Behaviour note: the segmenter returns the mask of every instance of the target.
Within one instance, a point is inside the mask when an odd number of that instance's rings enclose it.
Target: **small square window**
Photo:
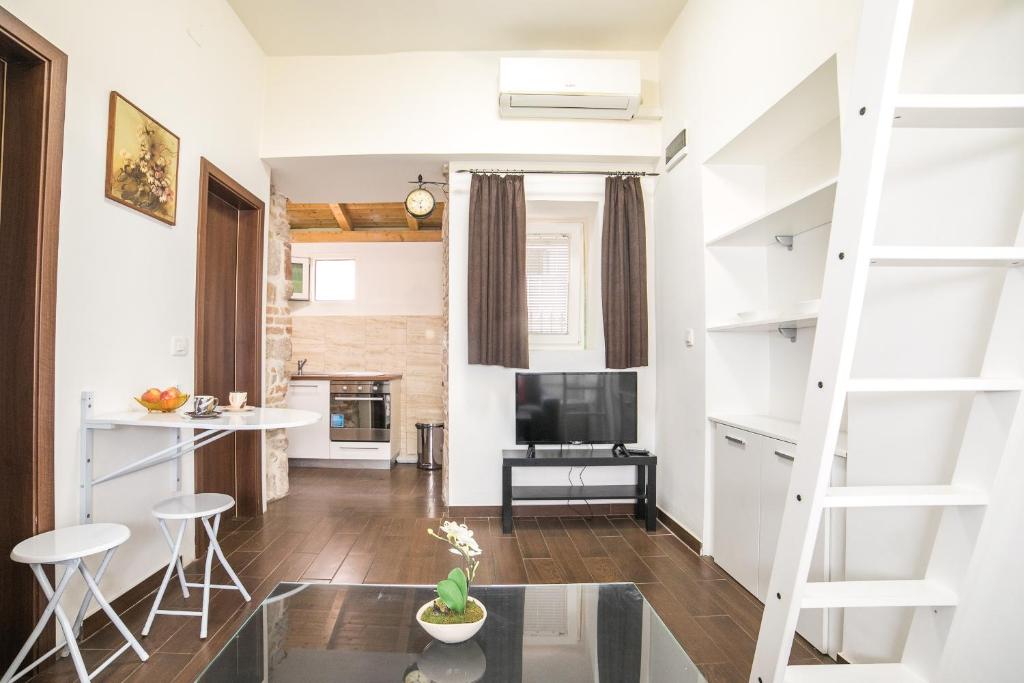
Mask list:
[[[318,301],[350,301],[355,299],[355,261],[351,259],[343,260],[317,260],[314,265],[314,298]]]

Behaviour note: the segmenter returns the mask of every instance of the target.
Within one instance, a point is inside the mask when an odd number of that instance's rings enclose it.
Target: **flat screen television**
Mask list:
[[[516,373],[516,444],[625,444],[637,442],[637,372],[582,372],[578,373]]]

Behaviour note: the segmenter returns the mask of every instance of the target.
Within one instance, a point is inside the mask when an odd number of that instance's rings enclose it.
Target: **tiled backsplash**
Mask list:
[[[443,411],[442,362],[441,346],[444,330],[442,316],[391,316],[373,317],[351,316],[294,316],[292,320],[292,351],[290,367],[294,370],[296,359],[308,358],[304,371],[376,371],[400,373],[404,376],[401,383],[402,437],[402,454],[416,454],[416,422],[441,420]]]

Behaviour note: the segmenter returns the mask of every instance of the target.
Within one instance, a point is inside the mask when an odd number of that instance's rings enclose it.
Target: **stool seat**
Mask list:
[[[235,505],[234,499],[229,495],[217,493],[200,493],[173,497],[157,503],[151,510],[155,518],[173,520],[192,519],[214,515],[230,509]]]
[[[108,523],[94,523],[63,528],[43,533],[20,542],[11,550],[11,559],[17,562],[28,564],[51,564],[89,556],[117,547],[127,541],[130,536],[130,530],[122,524]]]

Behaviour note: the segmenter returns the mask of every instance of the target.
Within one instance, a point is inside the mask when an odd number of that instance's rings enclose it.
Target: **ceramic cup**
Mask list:
[[[218,404],[218,400],[215,396],[198,395],[193,397],[193,409],[196,415],[206,415],[214,412]]]
[[[234,410],[241,410],[246,406],[247,400],[247,392],[229,392],[229,405]]]

